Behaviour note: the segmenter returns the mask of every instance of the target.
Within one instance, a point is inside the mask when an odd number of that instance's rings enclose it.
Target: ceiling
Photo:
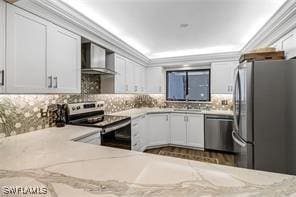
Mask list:
[[[63,1],[110,32],[146,56],[151,59],[192,55],[225,52],[237,51],[241,50],[244,46],[280,7],[286,0],[74,0],[61,0]]]

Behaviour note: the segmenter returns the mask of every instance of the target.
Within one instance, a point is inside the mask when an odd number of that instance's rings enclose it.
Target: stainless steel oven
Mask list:
[[[100,144],[104,146],[114,147],[118,148],[131,150],[131,121],[130,117],[122,116],[104,115],[104,102],[100,101],[98,102],[94,102],[78,103],[68,104],[67,123],[70,124],[89,127],[100,128]],[[86,139],[89,141],[94,141],[90,140]]]
[[[110,126],[105,128],[101,131],[101,145],[105,146],[114,147],[120,148],[123,149],[131,150],[131,122],[132,121],[128,120],[115,125]]]

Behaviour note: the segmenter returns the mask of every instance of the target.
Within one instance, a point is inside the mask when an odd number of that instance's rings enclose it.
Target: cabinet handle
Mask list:
[[[159,93],[161,93],[162,89],[161,85],[159,88]]]
[[[128,85],[125,85],[125,91],[128,91]]]
[[[167,122],[169,120],[169,116],[167,114],[166,119]]]
[[[50,76],[48,77],[49,83],[48,88],[52,88],[52,76]]]
[[[1,71],[0,70],[1,74],[0,86],[4,86],[4,72],[6,71],[2,70]]]
[[[54,88],[58,88],[58,77],[54,77],[53,80],[54,78],[55,84]]]

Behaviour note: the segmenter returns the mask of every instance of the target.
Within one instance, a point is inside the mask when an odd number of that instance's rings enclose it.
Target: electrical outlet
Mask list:
[[[46,109],[40,109],[40,110],[41,117],[45,118],[43,117],[48,117],[48,110]]]
[[[228,105],[228,100],[222,100],[221,103],[223,105]]]

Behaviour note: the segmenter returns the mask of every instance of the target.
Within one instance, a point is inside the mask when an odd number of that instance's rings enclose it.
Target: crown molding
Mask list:
[[[68,5],[59,0],[21,0],[23,1],[18,1],[15,5],[41,17],[46,19],[57,25],[61,26],[90,40],[111,50],[136,62],[143,65],[147,65],[150,61],[150,59],[105,29],[93,21],[77,11]]]
[[[247,52],[253,49],[261,47],[265,47],[269,46],[275,42],[295,28],[296,28],[296,0],[287,0],[278,10],[268,21],[257,33],[244,47],[241,52]]]
[[[185,56],[177,57],[163,58],[151,59],[149,66],[179,66],[184,64],[188,64],[193,65],[210,63],[214,62],[231,61],[238,61],[239,59],[240,53],[241,52],[238,51],[234,52],[227,52],[219,53],[205,54],[197,55]]]

